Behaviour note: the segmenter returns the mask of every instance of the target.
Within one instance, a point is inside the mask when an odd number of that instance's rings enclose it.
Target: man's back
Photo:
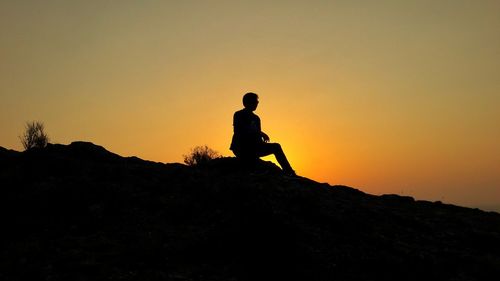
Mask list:
[[[260,118],[255,114],[251,110],[243,109],[234,113],[233,119],[233,123],[234,133],[230,149],[234,151],[238,151],[252,149],[257,145],[262,142],[261,131]]]

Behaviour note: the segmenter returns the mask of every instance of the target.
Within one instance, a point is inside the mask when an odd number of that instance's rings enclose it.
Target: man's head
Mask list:
[[[243,104],[245,108],[253,111],[256,109],[259,102],[258,99],[258,95],[254,93],[250,92],[248,93],[246,93],[243,97]]]

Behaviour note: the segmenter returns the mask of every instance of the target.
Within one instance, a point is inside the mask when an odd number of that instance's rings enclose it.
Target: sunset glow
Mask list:
[[[242,108],[241,95],[252,90],[260,96],[260,104],[256,112],[262,120],[262,128],[275,142],[280,142],[297,174],[319,181],[352,186],[371,194],[393,193],[475,207],[492,208],[500,204],[500,1],[490,1],[161,1],[3,1],[0,6],[0,147],[22,150],[19,139],[26,121],[43,121],[52,142],[65,144],[78,140],[90,141],[118,154],[162,162],[182,162],[182,156],[196,145],[206,145],[227,156],[231,156],[232,114]]]

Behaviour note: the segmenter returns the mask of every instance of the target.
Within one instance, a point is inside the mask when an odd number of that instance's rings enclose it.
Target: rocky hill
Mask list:
[[[275,165],[263,161],[252,167],[246,167],[233,158],[217,159],[202,167],[190,167],[180,164],[164,164],[119,156],[91,143],[75,142],[69,145],[50,145],[46,148],[22,153],[0,148],[0,246],[0,280],[294,280],[492,280],[500,276],[500,214],[393,195],[373,196],[352,188],[318,183],[309,179],[284,177]]]

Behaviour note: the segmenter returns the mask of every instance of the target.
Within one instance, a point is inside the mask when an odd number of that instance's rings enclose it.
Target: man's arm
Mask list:
[[[261,136],[264,141],[265,142],[269,142],[270,140],[269,136],[263,132],[261,130]]]

